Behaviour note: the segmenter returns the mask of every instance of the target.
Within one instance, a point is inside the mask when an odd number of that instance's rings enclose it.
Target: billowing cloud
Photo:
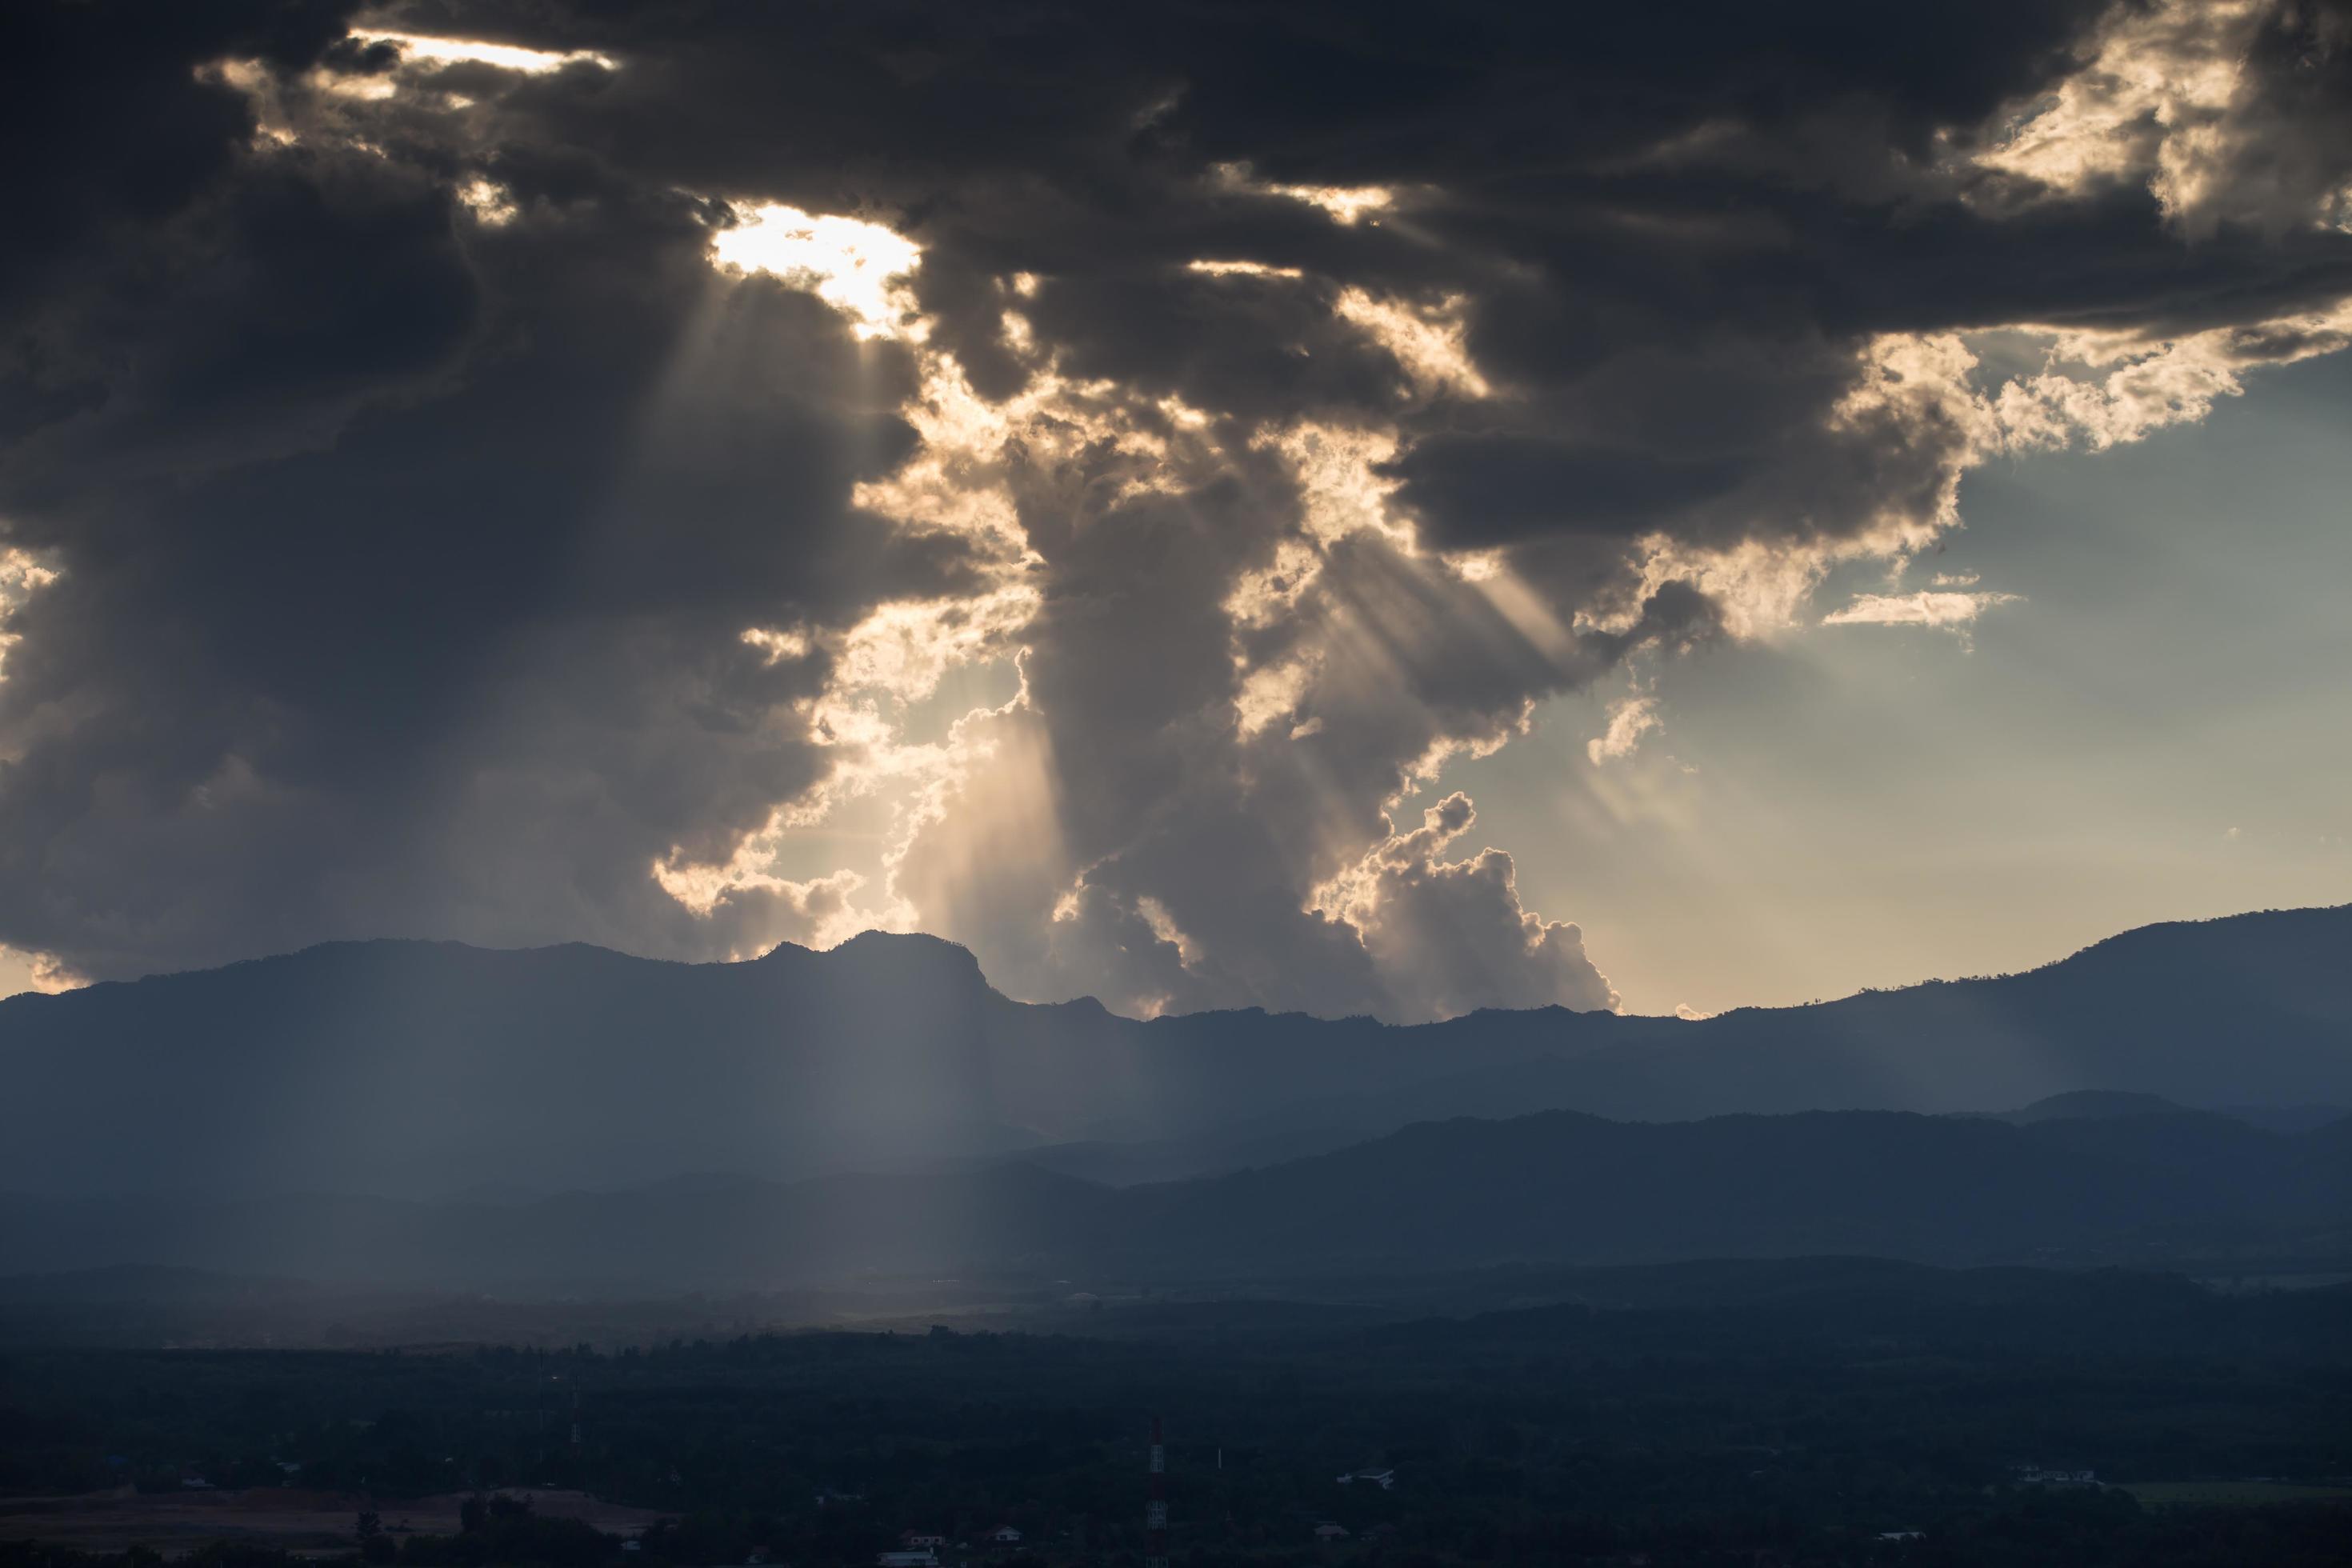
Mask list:
[[[1452,862],[1444,858],[1476,820],[1471,799],[1457,791],[1424,811],[1422,827],[1383,838],[1324,893],[1360,933],[1365,947],[1412,1016],[1449,1017],[1484,1006],[1523,1007],[1561,1005],[1579,1010],[1614,1010],[1618,997],[1586,954],[1578,926],[1543,920],[1520,907],[1511,857],[1493,847]]]
[[[1506,853],[1465,853],[1466,797],[1396,830],[1456,761],[1513,745],[1549,698],[1693,647],[1860,622],[1964,628],[2010,595],[1952,584],[1808,608],[1842,563],[1905,563],[1960,523],[1966,474],[2003,453],[2125,443],[2201,416],[2257,371],[2352,342],[2346,14],[2297,0],[1777,12],[1740,4],[1556,19],[1474,5],[1432,49],[1423,17],[1281,3],[1172,24],[1143,8],[605,7],[566,0],[413,0],[381,6],[210,5],[126,28],[101,5],[18,6],[0,27],[15,145],[36,145],[1,282],[0,613],[0,944],[100,977],[385,931],[722,957],[883,923],[957,936],[1008,989],[1147,1010],[1246,1003],[1423,1018],[1486,1004],[1612,1005],[1578,929],[1522,907]],[[1658,716],[1638,687],[1589,754],[1627,756]]]

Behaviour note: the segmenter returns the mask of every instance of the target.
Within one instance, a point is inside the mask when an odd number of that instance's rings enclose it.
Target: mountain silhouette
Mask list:
[[[1133,1144],[1126,1180],[1295,1159],[1430,1117],[1565,1107],[1622,1121],[1839,1109],[1981,1112],[2077,1090],[2157,1096],[2185,1105],[2334,1106],[2352,1096],[2352,907],[2143,928],[2020,976],[1938,983],[1796,1008],[1737,1010],[1700,1022],[1541,1010],[1484,1013],[1416,1027],[1235,1010],[1137,1022],[1091,1002],[1024,1005],[992,991],[968,951],[933,938],[868,933],[826,953],[789,946],[740,963],[663,963],[578,945],[515,952],[415,942],[344,943],[211,970],[0,1002],[0,1050],[15,1114],[0,1152],[0,1192],[370,1195],[620,1189],[701,1171],[768,1178],[991,1161],[1076,1142]],[[1112,1175],[1065,1150],[1036,1158],[1080,1175]],[[1193,1145],[1155,1168],[1151,1145]]]

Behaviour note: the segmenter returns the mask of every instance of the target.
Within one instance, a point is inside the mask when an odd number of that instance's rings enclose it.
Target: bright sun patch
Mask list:
[[[813,215],[794,207],[771,204],[750,208],[736,226],[719,233],[711,247],[719,264],[746,272],[766,272],[815,294],[851,319],[854,331],[861,338],[909,336],[916,308],[902,280],[920,264],[921,247],[882,225],[837,215]]]

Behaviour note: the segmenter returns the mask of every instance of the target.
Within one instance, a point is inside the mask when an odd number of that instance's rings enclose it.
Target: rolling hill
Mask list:
[[[15,1198],[0,1201],[0,1255],[23,1272],[143,1268],[195,1268],[351,1285],[550,1295],[780,1289],[877,1274],[1072,1276],[1150,1281],[1293,1280],[1496,1268],[1851,1254],[1949,1264],[2097,1262],[2169,1267],[2182,1258],[2287,1250],[2352,1252],[2352,1125],[2288,1137],[2200,1112],[2032,1122],[1853,1110],[1631,1124],[1559,1110],[1509,1120],[1428,1122],[1332,1153],[1204,1180],[1116,1189],[1016,1163],[960,1173],[835,1174],[791,1183],[709,1178],[507,1204],[321,1197]]]

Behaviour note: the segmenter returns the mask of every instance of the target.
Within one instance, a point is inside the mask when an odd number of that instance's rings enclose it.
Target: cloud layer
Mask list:
[[[2341,4],[1637,8],[1611,17],[1284,4],[1217,11],[418,1],[376,8],[220,3],[127,26],[105,5],[30,5],[0,22],[10,146],[30,148],[0,299],[0,942],[66,974],[129,975],[352,935],[408,933],[719,957],[889,923],[963,939],[1007,989],[1146,1010],[1246,1004],[1418,1019],[1488,1005],[1613,1005],[1577,927],[1530,911],[1458,793],[1412,821],[1405,803],[1459,757],[1510,745],[1545,699],[1706,641],[1786,634],[1840,562],[1906,562],[1958,523],[1962,476],[2005,451],[2124,443],[2202,415],[2253,371],[2352,342],[2352,26]],[[1962,629],[2011,592],[1896,583],[1824,618]],[[1638,683],[1589,756],[1603,766],[1670,719]],[[861,866],[825,850],[857,824]]]

